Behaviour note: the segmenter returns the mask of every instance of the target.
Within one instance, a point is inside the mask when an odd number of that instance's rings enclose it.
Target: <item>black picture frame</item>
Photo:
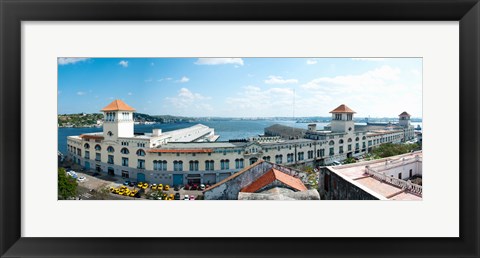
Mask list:
[[[479,118],[480,6],[477,0],[276,0],[116,0],[0,0],[1,35],[0,58],[0,257],[200,257],[444,257],[479,257],[479,137]],[[21,88],[21,21],[114,21],[125,21],[178,20],[209,20],[213,21],[242,20],[258,21],[269,20],[291,21],[296,20],[397,21],[459,21],[460,27],[460,195],[460,238],[454,238],[150,238],[29,238],[21,237]]]

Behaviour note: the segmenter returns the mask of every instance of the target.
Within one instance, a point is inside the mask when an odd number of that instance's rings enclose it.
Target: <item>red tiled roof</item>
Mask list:
[[[331,111],[329,112],[332,113],[357,113],[351,109],[344,104],[343,104],[339,106],[338,107]]]
[[[412,115],[409,114],[405,111],[403,112],[398,116],[406,116],[410,117]]]
[[[121,100],[115,100],[101,110],[102,111],[134,111],[136,110],[125,103]]]
[[[105,138],[101,135],[93,135],[83,134],[79,136],[80,138],[85,139],[89,139],[102,140]]]
[[[305,186],[300,179],[294,177],[273,168],[268,171],[268,172],[261,176],[249,185],[243,188],[240,192],[247,192],[254,193],[264,187],[272,183],[277,180],[288,186],[289,186],[299,191],[304,191],[309,190]]]
[[[211,149],[151,149],[146,152],[155,153],[211,153],[214,151]]]

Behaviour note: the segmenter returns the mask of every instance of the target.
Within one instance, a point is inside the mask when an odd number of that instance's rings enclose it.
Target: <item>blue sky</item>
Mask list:
[[[121,99],[141,113],[161,115],[234,117],[311,116],[329,116],[328,112],[341,104],[345,104],[357,112],[356,117],[395,117],[405,110],[414,117],[422,117],[422,58],[212,58],[58,58],[58,110],[59,114],[70,113],[95,113],[115,99]]]

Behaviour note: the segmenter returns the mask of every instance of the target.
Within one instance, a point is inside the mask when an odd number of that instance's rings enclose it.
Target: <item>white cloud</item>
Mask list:
[[[416,70],[417,69],[413,69],[412,68],[411,73],[417,76],[420,76],[421,75],[420,71]]]
[[[267,84],[285,84],[294,83],[298,83],[298,80],[296,79],[284,79],[280,76],[269,76],[269,79],[265,80],[264,82]]]
[[[184,76],[182,78],[176,81],[176,82],[181,83],[185,83],[189,81],[190,79],[188,77]]]
[[[198,59],[195,63],[195,64],[200,65],[218,65],[229,64],[233,64],[241,66],[245,65],[243,59],[239,58],[198,58]]]
[[[305,62],[309,65],[312,65],[317,64],[317,60],[315,59],[309,59]]]
[[[123,60],[118,63],[118,64],[123,67],[125,68],[128,67],[128,61]]]
[[[80,96],[86,95],[87,93],[82,91],[78,91],[76,94]]]
[[[132,92],[128,92],[127,95],[130,96],[134,94]]]
[[[386,59],[384,58],[352,58],[352,60],[357,61],[383,61]]]
[[[74,64],[78,62],[82,62],[87,60],[90,58],[64,58],[62,57],[57,59],[59,65],[63,65]]]
[[[166,103],[169,103],[169,108],[173,107],[176,110],[170,111],[174,114],[179,114],[181,115],[188,114],[200,116],[203,116],[205,111],[212,111],[213,109],[208,102],[211,98],[206,96],[204,96],[199,93],[193,92],[186,88],[181,88],[176,96],[172,97],[165,97]]]
[[[225,102],[227,108],[232,108],[228,112],[233,116],[245,116],[245,114],[252,117],[275,116],[289,116],[292,114],[294,90],[293,89],[287,88],[269,88],[264,90],[257,86],[250,85],[243,87],[243,91],[236,93],[234,97],[228,97]]]

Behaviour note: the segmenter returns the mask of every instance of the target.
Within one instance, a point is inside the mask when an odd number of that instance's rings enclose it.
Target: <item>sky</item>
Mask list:
[[[196,117],[289,117],[330,116],[329,112],[341,104],[345,104],[356,112],[356,117],[396,117],[404,111],[418,118],[422,118],[422,58],[417,58],[58,58],[58,114],[84,113],[97,113],[115,99],[120,99],[140,112],[152,115],[170,115]]]

